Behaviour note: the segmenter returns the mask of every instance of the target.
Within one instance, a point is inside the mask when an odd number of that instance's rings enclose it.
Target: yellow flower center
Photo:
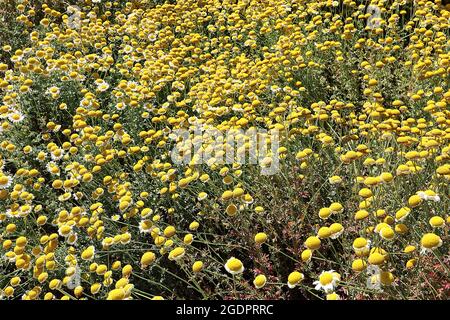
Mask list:
[[[354,248],[360,249],[361,248],[365,247],[367,244],[367,240],[363,238],[359,238],[355,239],[353,244]]]
[[[177,248],[175,248],[172,252],[172,257],[176,258],[177,257],[183,254],[186,251],[183,248],[179,247]]]
[[[263,275],[259,275],[255,278],[254,282],[255,286],[262,287],[266,282],[266,277]]]
[[[288,282],[291,284],[296,284],[302,280],[303,279],[303,275],[299,272],[295,271],[290,274],[288,278]]]
[[[429,221],[430,225],[434,227],[438,227],[443,225],[445,223],[444,219],[438,216],[436,216],[432,217]]]
[[[333,280],[333,276],[332,274],[327,272],[327,273],[322,274],[319,278],[319,280],[322,285],[326,285],[331,283]]]
[[[428,233],[423,236],[421,242],[422,246],[428,249],[432,249],[438,247],[441,242],[442,241],[440,237],[432,233]]]
[[[383,238],[387,239],[391,239],[393,238],[395,234],[392,228],[388,227],[386,227],[382,229],[380,233]]]
[[[233,258],[235,259],[230,260],[227,265],[229,269],[235,272],[239,271],[242,267],[243,266],[241,261],[237,259]]]
[[[305,246],[309,249],[314,250],[319,248],[321,244],[321,242],[319,238],[312,236],[305,241]]]
[[[385,259],[384,255],[381,254],[377,252],[375,252],[370,255],[368,259],[369,263],[374,265],[378,265],[383,263]]]
[[[6,185],[8,182],[8,178],[6,176],[2,176],[1,178],[0,176],[0,185]]]

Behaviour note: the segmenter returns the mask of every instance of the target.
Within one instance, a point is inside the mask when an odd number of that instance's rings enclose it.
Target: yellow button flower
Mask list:
[[[233,275],[234,275],[242,273],[244,271],[244,267],[242,263],[239,259],[232,257],[230,259],[229,258],[225,264],[225,270]]]
[[[307,248],[311,250],[315,250],[319,249],[321,244],[321,240],[318,237],[314,236],[309,236],[311,237],[308,237],[304,243],[304,244]]]
[[[259,274],[261,275],[256,276],[254,280],[253,281],[254,286],[258,289],[264,287],[267,281],[267,279],[265,275]]]
[[[192,267],[193,272],[197,273],[201,271],[203,269],[203,265],[204,265],[202,261],[198,261],[194,262],[194,263]]]
[[[329,208],[323,208],[319,210],[319,216],[320,218],[325,220],[325,219],[329,218],[332,213],[333,213],[331,209]]]
[[[424,234],[421,240],[422,249],[423,248],[433,250],[441,246],[443,242],[439,236],[433,233],[426,233],[428,234]]]
[[[369,255],[368,262],[373,265],[380,265],[385,262],[385,256],[378,252],[374,252]]]
[[[289,288],[293,289],[295,287],[304,279],[304,275],[301,273],[297,271],[293,271],[295,272],[290,273],[288,277],[288,281],[287,283]]]
[[[257,233],[254,238],[254,239],[257,244],[261,244],[267,241],[267,235],[265,233],[261,232],[262,233]]]
[[[94,258],[95,252],[95,248],[92,246],[90,246],[84,250],[81,254],[81,258],[84,260],[92,260]]]
[[[168,258],[175,261],[180,260],[185,254],[185,249],[181,247],[178,247],[169,252],[169,254]]]
[[[431,226],[436,228],[443,227],[445,225],[445,221],[442,217],[436,216],[432,216],[434,217],[430,218],[429,223]]]
[[[356,272],[360,272],[366,269],[367,268],[367,264],[364,260],[360,259],[357,259],[352,262],[352,269]]]
[[[309,249],[304,249],[306,250],[303,250],[301,254],[301,258],[303,262],[307,263],[311,260],[313,253],[313,251]]]
[[[125,290],[121,288],[119,289],[114,289],[108,293],[107,300],[123,300],[125,296]]]
[[[155,261],[156,257],[156,255],[152,252],[148,251],[150,252],[145,252],[142,256],[140,261],[142,269],[143,268],[145,268]]]

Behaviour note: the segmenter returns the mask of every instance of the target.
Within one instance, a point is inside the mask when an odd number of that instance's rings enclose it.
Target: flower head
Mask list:
[[[225,267],[226,271],[233,275],[239,274],[243,272],[244,271],[244,267],[241,261],[238,259],[234,257],[229,258],[225,264]]]
[[[292,289],[298,285],[304,278],[304,275],[301,273],[297,271],[295,271],[289,274],[287,284],[290,289]]]
[[[255,287],[255,288],[259,289],[265,286],[267,279],[265,275],[259,274],[261,275],[256,276],[254,280],[253,279],[253,283]]]
[[[327,293],[334,291],[335,287],[336,287],[340,280],[340,274],[334,271],[335,270],[332,270],[328,271],[323,271],[319,276],[319,280],[313,282],[314,285],[316,290],[322,290]]]

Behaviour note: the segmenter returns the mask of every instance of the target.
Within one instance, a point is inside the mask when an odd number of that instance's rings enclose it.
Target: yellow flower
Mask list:
[[[261,232],[255,235],[254,239],[257,244],[261,244],[267,241],[267,235],[265,233]]]
[[[421,243],[422,248],[430,250],[433,250],[441,246],[443,242],[439,236],[433,233],[427,233],[422,236]]]
[[[222,194],[222,199],[225,200],[231,199],[233,196],[233,191],[228,190],[226,191]]]
[[[417,259],[409,259],[406,263],[406,265],[405,265],[407,269],[411,269],[414,268],[417,262]]]
[[[393,274],[390,272],[389,272],[384,271],[380,272],[380,281],[383,285],[387,286],[392,284],[393,283],[395,279]]]
[[[411,245],[409,245],[405,247],[403,251],[405,253],[411,253],[415,251],[416,249],[416,247]]]
[[[53,300],[54,298],[54,297],[53,293],[49,292],[44,295],[44,300]]]
[[[203,262],[201,261],[198,261],[194,262],[194,263],[192,267],[193,272],[197,273],[201,271],[203,268]]]
[[[373,265],[380,265],[384,263],[386,259],[385,255],[381,254],[382,253],[375,251],[377,252],[370,253],[369,257],[368,258],[368,262]]]
[[[429,223],[431,226],[436,228],[445,226],[445,221],[442,217],[436,216],[432,216],[434,217],[430,218]]]
[[[396,212],[395,217],[396,221],[402,221],[410,214],[411,210],[411,209],[407,207],[403,207]]]
[[[130,276],[133,270],[132,266],[128,264],[126,265],[122,268],[122,276],[127,278],[128,277]]]
[[[357,259],[352,262],[352,269],[356,272],[360,272],[366,269],[367,268],[367,264],[364,260],[360,259]]]
[[[265,275],[259,274],[261,275],[256,276],[254,280],[253,281],[254,286],[258,289],[264,287],[267,281],[267,279]]]
[[[309,236],[311,237],[308,237],[304,243],[304,244],[307,248],[311,250],[315,250],[319,249],[321,244],[321,240],[318,237],[314,236]]]
[[[325,220],[325,219],[329,218],[329,216],[333,213],[331,209],[329,208],[323,208],[319,210],[319,216],[320,218]]]
[[[339,184],[343,182],[341,181],[343,181],[341,177],[337,176],[333,176],[329,178],[329,183],[332,184]]]
[[[192,234],[186,234],[183,239],[183,242],[187,245],[191,244],[193,242],[193,238],[194,238]]]
[[[15,287],[19,285],[21,281],[20,277],[16,277],[18,276],[11,278],[10,282],[11,286]]]
[[[380,176],[380,180],[384,182],[391,182],[393,179],[394,178],[392,174],[388,172],[383,172]]]
[[[355,220],[362,220],[368,217],[369,216],[369,212],[366,210],[360,210],[356,212],[354,218],[355,216]]]
[[[57,279],[54,279],[49,282],[49,288],[53,290],[54,290],[60,287],[61,285],[61,280]]]
[[[238,259],[234,257],[229,258],[225,264],[225,270],[233,275],[234,275],[242,273],[244,271],[244,267],[241,261]]]
[[[180,260],[185,254],[185,249],[181,247],[177,247],[169,252],[169,254],[168,258],[175,261]]]
[[[356,238],[353,243],[353,248],[355,251],[356,252],[362,251],[366,249],[369,249],[370,242],[364,238],[360,237],[358,238]]]
[[[416,207],[421,204],[422,200],[422,198],[418,195],[414,195],[410,197],[408,201],[408,205],[412,208]]]
[[[332,292],[339,282],[341,278],[339,273],[338,273],[333,270],[329,270],[331,271],[323,271],[319,276],[319,280],[313,282],[314,285],[316,290],[322,290],[326,293]]]
[[[156,255],[152,252],[148,251],[150,252],[145,252],[142,256],[140,261],[141,265],[142,268],[146,268],[149,265],[155,261],[156,257]]]
[[[227,206],[226,211],[227,215],[231,217],[234,216],[235,216],[238,211],[238,209],[236,205],[232,204],[231,204]]]
[[[373,194],[371,190],[367,188],[362,188],[359,192],[358,194],[362,197],[365,198],[369,198],[373,196]]]
[[[125,296],[125,290],[122,288],[118,288],[120,289],[114,289],[108,293],[107,300],[123,300]]]
[[[265,213],[264,212],[264,208],[262,206],[259,206],[255,207],[255,212],[259,214]]]
[[[321,239],[322,239],[330,237],[332,234],[332,232],[330,228],[328,227],[322,227],[318,230],[317,237]]]
[[[82,293],[83,295],[84,288],[82,286],[78,286],[74,288],[74,293],[77,298],[81,297]]]
[[[367,186],[374,186],[380,183],[381,182],[381,178],[377,177],[368,177],[362,182]]]
[[[89,246],[88,248],[84,250],[81,254],[81,258],[84,260],[91,260],[93,259],[95,254],[95,250],[94,246]]]
[[[303,250],[301,254],[301,258],[303,262],[307,263],[311,260],[313,251],[309,249],[304,249],[306,250]]]
[[[337,202],[335,202],[331,204],[329,208],[332,212],[333,213],[342,213],[344,210],[343,206],[339,203]]]
[[[198,200],[201,201],[207,198],[208,194],[205,192],[200,192],[198,195]]]
[[[295,271],[289,274],[287,284],[290,289],[292,289],[296,287],[304,278],[304,275],[301,273],[297,271]]]
[[[192,221],[194,222],[191,222],[189,226],[189,230],[194,231],[198,229],[199,225],[200,224],[196,221]]]
[[[164,230],[164,236],[168,237],[169,238],[173,236],[174,234],[175,236],[176,230],[174,226],[167,226]]]
[[[340,300],[340,296],[337,294],[333,292],[334,293],[330,293],[326,295],[326,300]]]
[[[332,239],[335,239],[339,237],[344,231],[344,227],[339,223],[334,223],[329,226],[331,227],[329,227],[332,233],[331,236]]]
[[[393,240],[394,236],[395,238],[395,233],[393,229],[389,226],[386,226],[380,230],[379,233],[382,238],[386,240]]]

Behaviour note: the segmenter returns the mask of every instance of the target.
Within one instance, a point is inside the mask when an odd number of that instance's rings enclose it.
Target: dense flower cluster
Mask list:
[[[448,239],[450,162],[450,76],[450,7],[440,0],[316,0],[249,0],[117,1],[95,0],[65,1],[7,0],[0,10],[0,284],[0,299],[164,299],[277,298],[301,299],[448,298],[450,284]],[[193,129],[199,125],[224,132],[261,129],[280,131],[279,169],[274,175],[262,176],[258,167],[269,164],[274,154],[268,149],[261,164],[222,163],[214,157],[202,162],[175,163],[170,152],[179,141],[172,133],[178,129]],[[201,152],[215,148],[218,140],[206,134],[201,138]],[[245,154],[255,142],[248,140],[236,154]]]

